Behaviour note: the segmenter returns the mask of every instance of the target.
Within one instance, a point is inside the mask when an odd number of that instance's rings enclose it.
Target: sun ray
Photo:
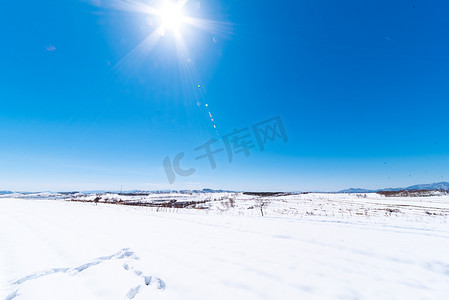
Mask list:
[[[233,27],[231,23],[221,22],[187,16],[184,11],[184,7],[188,2],[188,0],[171,1],[169,0],[160,0],[155,7],[135,0],[103,0],[103,6],[118,10],[138,13],[153,17],[160,23],[156,25],[155,30],[115,65],[112,69],[122,73],[126,73],[128,76],[143,64],[145,58],[153,49],[158,43],[161,38],[167,34],[173,37],[179,69],[179,74],[186,108],[194,106],[199,107],[206,112],[217,136],[221,136],[215,123],[215,119],[206,100],[206,94],[195,68],[188,47],[182,35],[184,25],[188,26],[214,35],[213,41],[216,42],[215,34],[226,37],[233,34]],[[195,120],[201,124],[205,124],[199,120]]]
[[[101,2],[101,6],[105,8],[108,8],[123,11],[138,13],[142,14],[157,15],[158,11],[158,9],[154,7],[144,3],[140,1],[130,0],[102,0]]]
[[[127,54],[127,55],[114,65],[113,70],[123,71],[124,69],[135,68],[139,67],[145,58],[151,51],[155,47],[162,35],[163,27],[159,27],[136,47]]]
[[[185,25],[190,26],[215,35],[218,34],[225,37],[233,34],[233,28],[231,23],[221,22],[185,16],[182,10],[189,0],[181,0],[177,1],[163,0],[156,1],[157,6],[153,6],[138,0],[102,0],[101,6],[107,8],[124,11],[143,14],[155,17],[159,19],[160,23],[156,29],[141,43],[114,66],[114,70],[125,64],[135,64],[135,62],[141,62],[144,57],[153,49],[161,37],[161,33],[167,30],[171,31],[177,40],[178,45],[180,41],[181,28]],[[183,44],[183,51],[187,51],[187,47]]]
[[[195,27],[203,31],[208,32],[214,34],[219,34],[227,36],[233,35],[234,34],[233,25],[232,23],[215,21],[211,20],[196,18],[191,17],[187,17],[183,19],[185,23],[193,27]]]

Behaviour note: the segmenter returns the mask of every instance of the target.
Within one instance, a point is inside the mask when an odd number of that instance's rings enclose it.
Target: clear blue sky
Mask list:
[[[354,1],[252,1],[189,1],[182,10],[185,16],[211,20],[202,29],[186,24],[179,25],[183,48],[172,29],[160,34],[154,47],[135,48],[162,24],[161,17],[136,11],[119,1],[26,0],[1,3],[0,16],[0,189],[31,191],[42,190],[147,189],[220,188],[242,190],[336,190],[349,187],[377,188],[403,186],[449,180],[449,1]],[[194,160],[200,153],[193,150],[214,137],[218,138],[279,115],[289,139],[286,144],[280,139],[267,143],[263,152],[257,147],[250,149],[250,156],[235,152],[230,164],[225,151],[215,154],[217,168],[212,169],[206,159]],[[176,178],[174,185],[169,185],[162,161],[167,156],[172,160],[180,151],[186,154],[180,165],[183,169],[196,168],[192,176]],[[156,8],[162,5],[157,1],[144,1]]]

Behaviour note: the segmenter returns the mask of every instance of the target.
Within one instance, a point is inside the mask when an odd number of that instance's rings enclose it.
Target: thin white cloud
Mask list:
[[[48,45],[47,47],[46,45],[46,50],[50,52],[52,52],[56,50],[56,47],[53,45]]]

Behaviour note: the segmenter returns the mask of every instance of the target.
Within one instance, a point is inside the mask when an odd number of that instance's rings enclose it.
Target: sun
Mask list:
[[[116,71],[123,72],[126,68],[131,72],[137,65],[141,64],[144,59],[159,43],[162,38],[170,36],[170,43],[165,43],[166,46],[174,46],[179,64],[183,68],[183,72],[189,76],[196,76],[193,67],[191,56],[187,42],[192,42],[192,35],[195,31],[191,29],[196,29],[215,35],[210,39],[216,44],[215,34],[220,34],[227,35],[232,34],[231,24],[197,17],[200,6],[193,3],[193,0],[102,0],[106,7],[122,11],[131,12],[144,15],[151,32],[139,44],[113,66]],[[189,40],[184,39],[183,35],[189,33]],[[155,4],[150,6],[149,2]],[[167,35],[167,31],[172,33]],[[194,17],[190,16],[193,12]]]
[[[180,28],[184,23],[184,18],[185,18],[182,11],[182,6],[172,3],[165,3],[161,9],[160,10],[158,14],[161,20],[161,24],[164,29],[179,30]]]

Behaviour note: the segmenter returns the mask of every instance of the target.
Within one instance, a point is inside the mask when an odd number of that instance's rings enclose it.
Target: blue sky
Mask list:
[[[27,0],[3,2],[0,15],[0,189],[31,191],[43,190],[150,189],[219,188],[241,190],[331,191],[349,187],[382,188],[449,180],[449,42],[449,3],[445,1],[221,1],[188,1],[183,10],[184,16],[210,20],[203,29],[187,24],[179,25],[180,35],[185,47],[181,47],[174,31],[168,27],[149,51],[132,50],[160,27],[162,21],[160,17],[142,12],[116,8],[120,1]],[[237,129],[247,128],[276,116],[280,117],[288,137],[287,144],[280,137],[266,144],[265,152],[256,147],[250,149],[250,156],[235,152],[230,164],[225,151],[215,154],[217,168],[213,170],[206,159],[196,160],[199,153],[193,150],[213,138],[221,138]],[[166,156],[171,160],[180,152],[186,153],[180,167],[196,169],[190,177],[177,176],[174,184],[169,185],[162,161]],[[144,1],[148,5],[158,8],[164,5],[159,1]]]

